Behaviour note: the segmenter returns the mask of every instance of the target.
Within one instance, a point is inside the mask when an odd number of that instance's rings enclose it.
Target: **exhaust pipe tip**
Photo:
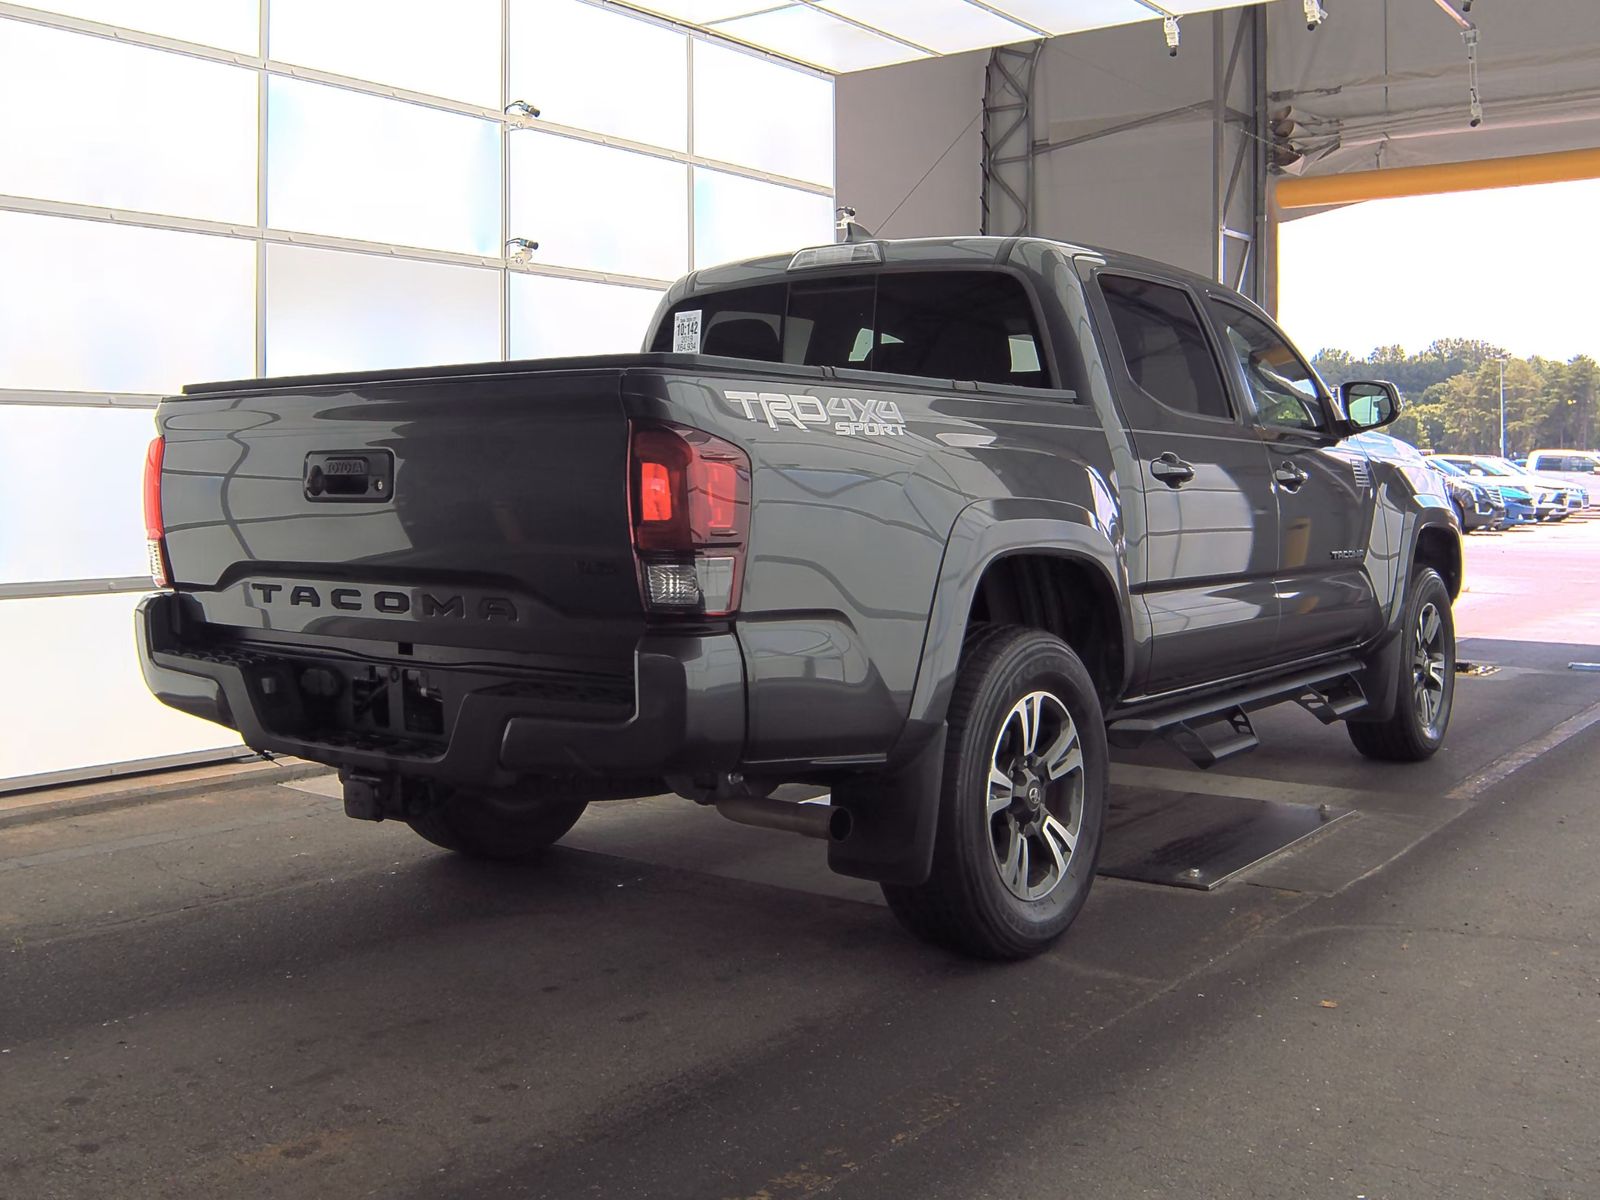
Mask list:
[[[740,796],[719,798],[714,805],[721,815],[738,823],[790,832],[827,841],[840,842],[849,837],[853,829],[853,816],[849,810],[828,804],[783,801],[765,797]]]

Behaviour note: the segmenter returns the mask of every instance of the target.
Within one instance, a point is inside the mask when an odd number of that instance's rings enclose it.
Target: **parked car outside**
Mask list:
[[[1470,480],[1463,474],[1452,474],[1442,470],[1414,445],[1377,430],[1368,430],[1347,438],[1343,445],[1358,448],[1367,453],[1412,463],[1419,467],[1431,467],[1444,484],[1452,508],[1463,533],[1485,528],[1496,528],[1505,518],[1505,506],[1495,489]]]
[[[1424,461],[1442,476],[1478,487],[1489,493],[1491,500],[1498,500],[1503,512],[1494,528],[1498,530],[1536,522],[1536,513],[1531,494],[1525,489],[1509,482],[1492,481],[1485,475],[1474,477],[1462,466],[1442,456],[1428,456]]]
[[[1442,477],[1463,532],[1467,533],[1486,528],[1493,529],[1503,527],[1507,522],[1507,508],[1499,490],[1491,486],[1471,481],[1463,475],[1452,474],[1434,459],[1424,458],[1424,463]]]
[[[1512,483],[1530,493],[1537,521],[1563,520],[1568,513],[1565,483],[1560,481],[1550,480],[1521,471],[1506,460],[1494,456],[1442,455],[1439,460],[1456,464],[1474,479],[1488,479],[1497,483]]]
[[[1588,501],[1587,490],[1558,477],[1545,474],[1514,464],[1509,459],[1495,456],[1480,456],[1490,464],[1499,464],[1511,469],[1542,485],[1560,490],[1565,511],[1553,517],[1554,520],[1560,520],[1572,512],[1585,508]]]
[[[1541,475],[1562,480],[1568,484],[1583,489],[1586,493],[1588,507],[1600,507],[1600,450],[1542,449],[1533,452],[1528,458],[1529,470]]]

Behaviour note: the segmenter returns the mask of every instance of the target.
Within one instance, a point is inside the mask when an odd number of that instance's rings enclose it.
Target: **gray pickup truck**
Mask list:
[[[251,747],[337,766],[352,817],[402,819],[427,840],[471,856],[526,858],[563,836],[591,801],[675,792],[740,820],[824,837],[833,870],[880,882],[896,916],[918,936],[983,957],[1021,957],[1043,949],[1070,924],[1089,893],[1107,805],[1108,748],[1165,736],[1201,767],[1256,744],[1250,711],[1289,700],[1346,729],[1360,753],[1397,763],[1429,757],[1443,740],[1454,694],[1452,600],[1461,586],[1460,533],[1441,484],[1416,463],[1379,457],[1346,438],[1394,419],[1401,399],[1389,383],[1348,383],[1331,395],[1265,313],[1226,287],[1147,261],[1037,238],[846,242],[692,273],[667,292],[640,354],[203,384],[161,403],[144,496],[156,592],[137,612],[144,678],[165,704],[236,729]],[[827,790],[828,802],[793,803],[785,783]]]

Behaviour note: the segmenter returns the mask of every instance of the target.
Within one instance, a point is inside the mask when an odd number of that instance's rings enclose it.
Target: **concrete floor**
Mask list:
[[[1600,890],[1593,867],[1599,850],[1600,676],[1566,669],[1599,653],[1600,522],[1468,539],[1470,590],[1460,607],[1464,657],[1501,669],[1462,679],[1447,751],[1415,769],[1377,767],[1297,708],[1264,715],[1262,750],[1201,775],[1161,748],[1118,764],[1117,788],[1352,804],[1359,814],[1210,894],[1101,878],[1080,921],[1052,954],[1012,967],[979,966],[930,951],[901,935],[869,886],[828,875],[815,844],[734,826],[678,800],[597,806],[538,868],[492,868],[457,861],[396,826],[347,822],[316,779],[215,789],[0,830],[0,1197],[477,1197],[892,1198],[1083,1197],[1584,1198],[1600,1194]]]

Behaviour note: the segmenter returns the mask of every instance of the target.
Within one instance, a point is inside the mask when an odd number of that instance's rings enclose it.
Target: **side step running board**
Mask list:
[[[1333,724],[1366,707],[1367,699],[1358,681],[1352,676],[1347,675],[1327,683],[1308,687],[1304,693],[1295,697],[1297,703],[1325,725]]]
[[[1134,748],[1158,736],[1166,737],[1200,768],[1207,768],[1228,757],[1253,749],[1259,742],[1249,717],[1249,711],[1292,699],[1327,724],[1344,718],[1365,707],[1367,701],[1358,678],[1363,665],[1355,660],[1340,660],[1306,672],[1111,721],[1106,729],[1112,746]]]
[[[1208,768],[1222,760],[1255,748],[1260,743],[1247,712],[1243,708],[1235,707],[1224,714],[1217,714],[1220,719],[1182,722],[1165,731],[1169,740],[1199,767]]]

